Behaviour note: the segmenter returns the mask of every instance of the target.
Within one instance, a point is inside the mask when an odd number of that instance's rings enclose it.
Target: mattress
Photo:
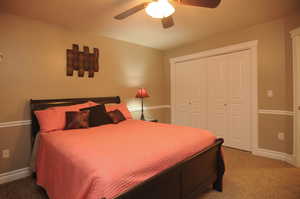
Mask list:
[[[120,195],[140,183],[185,159],[206,148],[215,142],[216,137],[206,130],[202,130],[189,127],[183,127],[166,124],[148,122],[136,120],[127,120],[117,124],[110,124],[92,128],[84,129],[57,131],[49,133],[40,133],[40,139],[36,158],[37,184],[45,189],[51,199],[94,199],[103,198],[112,199]]]

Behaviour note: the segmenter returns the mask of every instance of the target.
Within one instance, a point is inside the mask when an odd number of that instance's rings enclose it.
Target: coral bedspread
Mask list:
[[[41,137],[38,151],[37,164],[37,183],[46,189],[48,194],[51,199],[99,199],[103,197],[110,199],[116,197],[136,185],[192,155],[202,150],[215,142],[216,137],[207,131],[186,127],[181,127],[173,125],[147,122],[135,120],[127,120],[116,125],[111,124],[93,128],[76,130],[58,131],[47,133],[41,133]]]

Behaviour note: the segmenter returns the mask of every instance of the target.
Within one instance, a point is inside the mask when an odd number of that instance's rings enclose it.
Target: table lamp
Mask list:
[[[141,98],[142,108],[141,116],[141,120],[145,120],[143,110],[143,99],[149,97],[149,96],[146,89],[144,88],[139,88],[136,95],[136,98]]]

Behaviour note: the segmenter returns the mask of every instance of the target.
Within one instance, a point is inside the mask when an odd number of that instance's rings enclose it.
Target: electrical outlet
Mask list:
[[[2,150],[2,158],[9,158],[10,156],[10,150],[8,149],[4,149],[6,150]]]
[[[283,132],[279,132],[278,135],[278,139],[282,141],[286,140],[285,139],[285,134]]]

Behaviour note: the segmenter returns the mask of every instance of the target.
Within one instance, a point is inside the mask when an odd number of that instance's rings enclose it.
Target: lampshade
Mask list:
[[[141,88],[139,89],[138,90],[136,96],[136,98],[145,98],[149,97],[149,96],[146,89],[145,88]]]
[[[146,8],[146,13],[152,17],[155,18],[163,18],[167,17],[171,15],[175,12],[175,8],[170,4],[168,0],[157,0],[159,1],[154,1],[149,4]]]

